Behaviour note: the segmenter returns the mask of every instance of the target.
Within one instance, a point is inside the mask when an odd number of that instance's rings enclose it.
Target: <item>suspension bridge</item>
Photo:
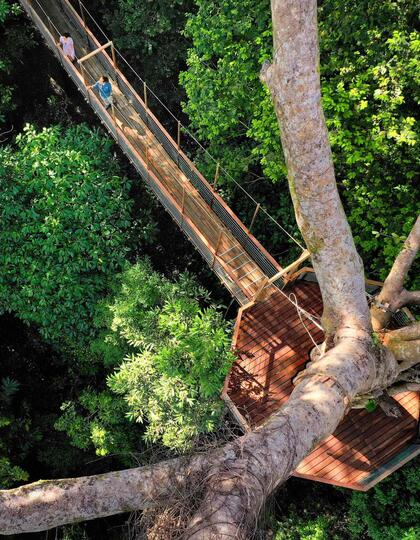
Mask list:
[[[233,340],[237,360],[226,380],[222,396],[233,415],[245,431],[259,426],[286,402],[293,388],[292,380],[309,359],[310,349],[324,338],[321,324],[322,300],[313,270],[309,267],[298,268],[310,257],[308,251],[239,184],[236,184],[253,208],[248,227],[244,224],[216,190],[220,175],[228,173],[215,162],[215,174],[209,183],[182,149],[188,129],[172,114],[130,65],[82,1],[56,0],[20,0],[21,4],[51,50],[110,134],[163,206],[221,281],[240,305]],[[396,396],[403,416],[398,419],[387,417],[379,410],[369,413],[364,410],[349,412],[334,434],[321,443],[295,470],[295,476],[365,491],[420,452],[418,425],[420,413],[420,401],[418,393],[406,392]],[[262,214],[270,226],[276,227],[292,238],[301,249],[299,258],[282,268],[251,232],[254,223]],[[114,103],[108,111],[96,93],[88,88],[103,75],[108,76],[113,86]],[[66,31],[73,37],[78,62],[72,63],[57,45],[60,36]],[[167,128],[163,127],[150,103],[155,103],[155,109],[171,118]],[[381,283],[366,281],[369,291],[377,290]],[[123,73],[123,69],[135,78],[132,84]],[[91,27],[100,32],[102,44],[92,31]],[[175,130],[172,137],[169,132],[171,128]]]

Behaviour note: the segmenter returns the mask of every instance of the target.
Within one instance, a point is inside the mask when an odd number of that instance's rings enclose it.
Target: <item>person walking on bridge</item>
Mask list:
[[[112,86],[107,76],[102,76],[94,85],[87,87],[94,90],[98,90],[101,98],[105,105],[106,111],[113,105]]]
[[[74,62],[76,58],[74,44],[73,40],[69,33],[65,32],[61,37],[60,35],[59,41],[57,44],[57,46],[61,47],[63,51],[64,56],[66,56],[72,63]]]

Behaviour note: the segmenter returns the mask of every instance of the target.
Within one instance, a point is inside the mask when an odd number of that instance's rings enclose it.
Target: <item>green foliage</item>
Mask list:
[[[404,467],[366,493],[353,493],[350,509],[350,516],[349,529],[353,539],[361,538],[365,533],[370,540],[417,540],[420,536],[420,479],[419,458]]]
[[[334,0],[322,3],[320,35],[322,56],[323,102],[335,158],[337,177],[343,184],[343,191],[348,209],[348,217],[354,231],[356,241],[365,255],[369,254],[368,265],[379,272],[383,278],[410,229],[419,209],[419,190],[415,178],[419,163],[417,150],[419,131],[415,118],[419,100],[420,63],[419,59],[420,35],[413,25],[418,6],[413,0],[395,1],[349,1],[345,6]]]
[[[0,400],[8,402],[12,397],[19,390],[20,384],[19,382],[9,377],[5,377],[1,380],[0,389]]]
[[[0,23],[3,23],[6,19],[10,12],[10,6],[6,0],[0,0]]]
[[[331,519],[330,520],[326,517],[322,515],[310,520],[306,520],[294,515],[286,521],[280,522],[276,533],[275,540],[331,540],[335,537],[329,535],[329,527]],[[338,536],[334,538],[338,540]]]
[[[366,403],[365,408],[368,412],[372,412],[376,410],[377,406],[377,404],[376,400],[372,399],[371,399]]]
[[[18,15],[21,13],[22,9],[18,3],[6,0],[0,0],[0,24],[4,23],[10,15]]]
[[[291,478],[287,483],[282,485],[276,495],[276,510],[271,528],[275,531],[274,540],[348,540],[347,525],[347,518],[346,514],[349,500],[349,493],[315,482],[305,482]]]
[[[14,312],[24,321],[37,324],[43,336],[54,341],[79,341],[79,345],[93,334],[92,318],[98,299],[107,292],[115,274],[123,267],[128,249],[126,240],[130,230],[130,201],[128,196],[129,182],[116,176],[116,164],[110,154],[110,142],[99,133],[81,125],[64,131],[59,126],[38,131],[29,125],[16,139],[16,149],[9,147],[0,149],[0,242],[2,246],[0,257],[0,310]]]
[[[18,482],[22,482],[27,481],[29,477],[28,473],[18,466],[12,465],[9,459],[4,457],[0,457],[0,489],[6,489],[11,487]],[[0,450],[2,450],[1,442],[0,444]]]
[[[247,189],[285,227],[292,231],[296,229],[295,220],[288,191],[285,168],[281,155],[279,129],[268,92],[258,79],[261,63],[270,58],[272,46],[270,4],[269,0],[247,0],[240,5],[234,0],[225,0],[216,4],[208,0],[196,0],[198,11],[188,17],[185,33],[192,41],[193,47],[189,50],[187,60],[188,70],[180,74],[180,81],[187,93],[187,101],[182,105],[189,117],[191,126],[199,140],[206,143],[209,151],[233,177]],[[222,174],[218,182],[219,189],[237,214],[246,223],[250,223],[255,207],[235,186],[229,176]],[[274,255],[289,246],[288,238],[260,213],[252,231]],[[209,178],[214,177],[215,165],[199,153],[195,159],[201,171]],[[277,184],[274,190],[270,180]]]
[[[230,328],[223,320],[221,313],[213,306],[201,307],[202,302],[208,303],[208,294],[184,273],[173,282],[154,271],[147,259],[127,269],[120,277],[120,287],[113,297],[103,304],[96,323],[102,328],[101,336],[92,344],[92,352],[101,357],[106,367],[118,367],[108,378],[108,386],[113,392],[96,393],[92,390],[82,394],[77,403],[65,404],[64,414],[57,426],[67,432],[79,447],[93,443],[99,454],[103,455],[124,444],[125,433],[132,428],[121,421],[123,414],[131,421],[146,425],[145,440],[160,442],[173,449],[185,449],[197,435],[215,430],[223,408],[219,396],[222,385],[233,358],[230,349]],[[90,421],[83,421],[87,413]]]
[[[55,428],[66,433],[73,445],[82,450],[88,450],[93,446],[97,455],[104,456],[112,454],[117,455],[124,464],[131,465],[130,454],[137,448],[139,434],[139,430],[130,428],[126,418],[126,407],[123,400],[117,397],[109,391],[98,392],[90,388],[81,392],[77,402],[65,402],[61,408],[62,414],[55,424]]]
[[[365,493],[334,488],[315,482],[303,482],[293,478],[280,488],[276,496],[277,509],[276,522],[273,527],[276,532],[274,540],[417,540],[420,536],[420,480],[419,457],[406,465]]]
[[[157,2],[139,2],[135,0],[115,0],[111,2],[102,0],[100,9],[103,15],[104,22],[112,35],[116,44],[123,52],[153,90],[158,91],[159,97],[164,99],[166,103],[172,106],[172,101],[178,102],[177,90],[173,83],[186,57],[187,40],[183,37],[182,33],[185,23],[186,14],[194,9],[194,0],[161,0]]]
[[[199,139],[209,143],[209,149],[237,179],[261,158],[259,147],[255,144],[254,121],[256,130],[264,139],[266,144],[275,144],[280,149],[279,132],[268,93],[258,80],[261,63],[270,57],[271,43],[270,5],[268,0],[246,0],[240,6],[233,0],[224,0],[217,5],[208,0],[197,0],[197,12],[189,16],[185,31],[186,35],[192,40],[193,46],[189,51],[187,60],[188,70],[181,74],[180,80],[186,91],[188,100],[183,106]],[[277,168],[271,163],[270,168]],[[278,180],[278,175],[272,178]]]
[[[89,537],[83,527],[83,525],[78,524],[74,525],[65,526],[62,530],[62,540],[89,540]]]
[[[21,62],[24,55],[28,48],[33,47],[33,42],[30,31],[20,23],[20,15],[22,10],[18,3],[0,0],[0,126],[4,123],[7,115],[15,106],[13,99],[14,86],[13,75],[16,65]]]
[[[414,178],[418,167],[418,125],[415,121],[419,99],[419,34],[415,27],[417,3],[413,0],[391,1],[350,0],[344,4],[337,0],[328,0],[320,4],[319,17],[323,101],[334,155],[337,177],[357,243],[369,271],[384,276],[418,212],[419,190]],[[286,173],[280,145],[278,126],[269,95],[258,78],[261,63],[272,56],[272,40],[270,22],[270,5],[268,0],[247,0],[239,6],[234,0],[224,0],[216,4],[210,0],[197,0],[197,12],[189,16],[186,31],[193,44],[187,57],[188,70],[181,75],[181,82],[186,89],[188,100],[183,106],[198,136],[208,143],[209,151],[214,154],[239,182],[252,184],[254,197],[270,204],[274,189],[267,196],[261,182],[256,184],[252,177],[263,175],[280,185],[272,211],[284,225],[291,226],[291,203],[286,187]],[[228,179],[221,177],[221,185],[229,191]],[[276,245],[271,238],[266,237],[272,250]]]

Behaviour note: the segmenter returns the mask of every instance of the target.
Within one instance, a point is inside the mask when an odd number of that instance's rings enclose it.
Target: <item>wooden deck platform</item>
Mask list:
[[[313,344],[293,305],[278,292],[265,301],[239,311],[233,345],[239,356],[225,384],[224,397],[235,417],[246,431],[260,425],[287,400],[293,388],[292,380],[309,360],[308,356]],[[295,476],[359,490],[366,490],[420,452],[420,442],[416,444],[420,406],[419,393],[407,392],[396,396],[403,412],[403,417],[398,419],[388,417],[379,409],[370,413],[365,410],[352,410],[341,423],[334,434],[321,443],[299,466],[295,472]],[[319,316],[322,311],[322,301],[318,285],[314,282],[298,280],[285,287],[284,292],[295,294],[300,306],[309,312]],[[311,320],[304,318],[305,324],[317,343],[322,341],[323,333]]]

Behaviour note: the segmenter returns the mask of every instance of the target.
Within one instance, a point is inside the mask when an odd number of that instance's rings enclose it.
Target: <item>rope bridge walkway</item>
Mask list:
[[[176,140],[171,137],[155,116],[148,105],[148,99],[155,96],[143,81],[143,97],[139,96],[118,67],[117,58],[123,58],[111,41],[101,44],[87,26],[85,18],[91,14],[79,1],[80,15],[68,0],[22,0],[22,4],[65,69],[113,137],[163,205],[220,279],[241,305],[266,297],[285,285],[285,272],[281,267],[250,232],[259,211],[267,213],[255,200],[255,208],[249,229],[244,225],[211,185],[205,179],[181,149],[181,134],[185,130],[178,120]],[[108,75],[113,87],[114,105],[107,111],[96,93],[88,88],[104,74]],[[59,36],[66,32],[70,33],[74,41],[78,62],[74,64],[64,56],[57,44]],[[214,181],[216,183],[221,170],[218,165]],[[273,218],[268,217],[288,234]]]
[[[57,0],[19,0],[22,5],[61,64],[109,132],[165,208],[241,306],[235,328],[233,347],[237,354],[237,360],[227,378],[222,396],[231,411],[245,431],[260,425],[286,402],[293,388],[292,380],[309,359],[309,351],[324,338],[320,318],[322,310],[322,298],[311,268],[297,269],[309,256],[308,251],[294,238],[239,184],[216,162],[212,186],[200,173],[181,148],[181,135],[190,134],[150,89],[117,49],[81,1]],[[333,434],[314,449],[295,471],[296,476],[365,491],[420,452],[420,444],[416,442],[420,405],[419,393],[406,392],[396,396],[402,412],[400,419],[386,417],[382,412],[351,411]],[[283,269],[250,232],[256,219],[261,215],[293,240],[302,250],[301,256]],[[235,184],[253,209],[249,227],[245,226],[215,190],[220,174]],[[113,86],[114,103],[108,112],[97,94],[88,88],[103,75],[108,76]],[[57,44],[59,36],[67,31],[74,40],[78,62],[74,64],[64,56]],[[171,119],[171,125],[176,127],[176,136],[172,138],[153,113],[148,102],[153,100]],[[119,69],[119,62],[123,63],[142,85],[142,98]],[[106,41],[102,45],[87,26],[87,18],[99,29]],[[203,154],[213,159],[195,139]]]

